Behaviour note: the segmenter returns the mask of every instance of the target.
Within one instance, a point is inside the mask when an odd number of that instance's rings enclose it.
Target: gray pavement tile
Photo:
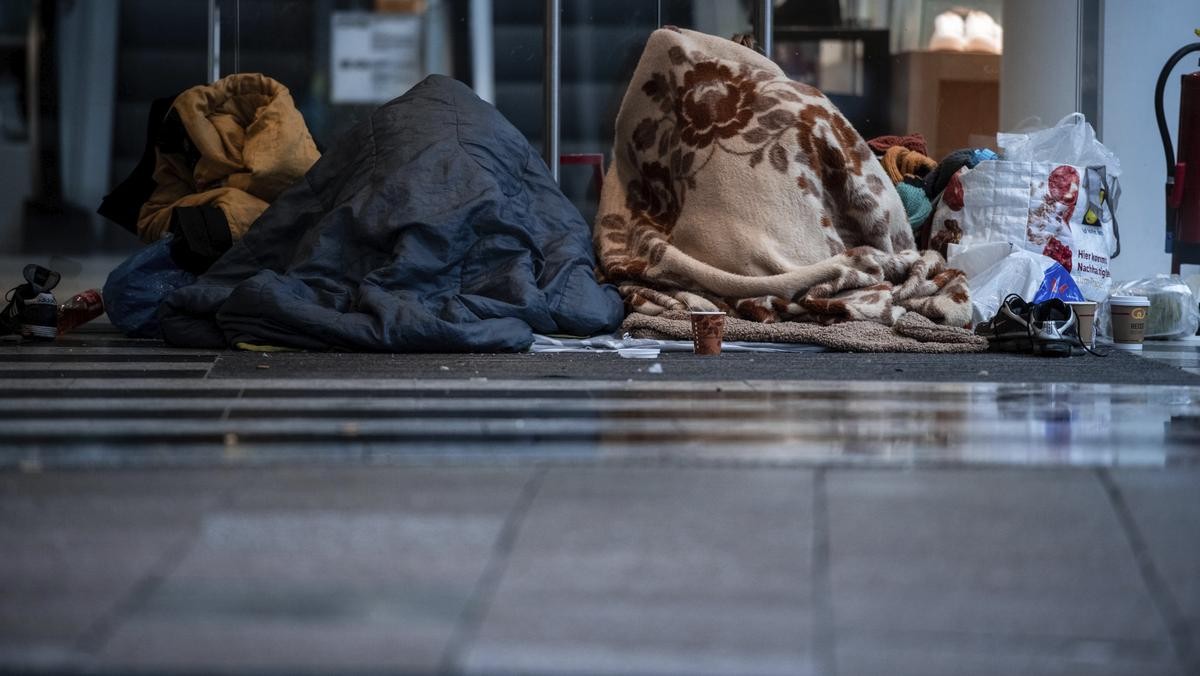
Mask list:
[[[1103,654],[1130,651],[1153,668],[1172,669],[1174,659],[1163,625],[1140,578],[1136,563],[1101,485],[1091,473],[1067,471],[907,471],[903,472],[833,471],[828,475],[832,600],[839,655],[847,650],[842,637],[927,635],[926,644],[913,640],[914,668],[920,667],[920,648],[948,664],[946,672],[969,673],[992,660],[1001,665],[1036,664],[1054,674],[1059,663],[1070,664],[1079,642]],[[965,654],[955,663],[955,646],[966,641],[979,647],[979,653]],[[1040,637],[1036,651],[1022,637]]]
[[[101,661],[108,666],[157,669],[264,668],[287,671],[401,669],[434,670],[488,560],[505,518],[530,475],[530,471],[377,468],[266,470],[220,510],[205,514],[197,539],[188,554],[104,648]]]
[[[66,659],[77,660],[79,642],[116,611],[140,582],[153,572],[171,549],[190,537],[204,509],[216,504],[231,475],[225,472],[202,471],[198,472],[92,472],[28,474],[0,474],[0,598],[0,665],[45,665]]]
[[[1171,468],[1164,470],[1113,471],[1112,475],[1120,489],[1157,568],[1173,597],[1194,631],[1200,632],[1200,469]],[[1193,642],[1196,647],[1200,648],[1200,642]]]
[[[531,475],[530,469],[408,468],[381,466],[343,466],[279,467],[263,473],[251,490],[241,491],[229,502],[232,509],[249,513],[278,512],[310,513],[314,511],[368,513],[383,511],[448,516],[456,514],[504,517],[516,490],[520,489]]]
[[[1024,676],[1183,676],[1172,663],[1141,651],[1142,646],[1120,646],[1115,652],[1112,645],[1081,641],[1046,641],[1035,638],[1010,640],[968,635],[915,635],[889,636],[867,635],[839,635],[836,657],[838,676],[1011,676],[1018,673]]]
[[[475,641],[467,645],[463,663],[467,672],[644,673],[812,673],[812,480],[810,472],[797,470],[557,469],[549,472],[522,525],[507,567]]]

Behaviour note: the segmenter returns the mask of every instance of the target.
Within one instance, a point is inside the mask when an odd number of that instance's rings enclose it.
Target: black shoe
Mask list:
[[[8,293],[6,297],[9,303],[0,314],[0,336],[18,332],[25,339],[50,341],[57,337],[58,314],[58,303],[50,291],[57,285],[61,278],[59,273],[35,264],[25,266],[23,273],[27,283],[13,288]]]
[[[1011,294],[1006,298],[993,318],[980,324],[976,329],[976,334],[988,338],[990,350],[1016,352],[1045,356],[1064,357],[1071,356],[1078,347],[1080,352],[1085,349],[1078,335],[1077,318],[1072,308],[1056,298],[1035,304],[1026,303],[1019,295]]]
[[[1053,298],[1033,306],[1030,327],[1033,353],[1040,356],[1067,357],[1072,355],[1077,347],[1082,349],[1082,342],[1078,334],[1078,321],[1074,310],[1059,299]]]
[[[1032,352],[1032,344],[1030,336],[1029,322],[1032,316],[1032,305],[1024,301],[1019,295],[1010,294],[1003,301],[995,316],[991,319],[980,323],[975,330],[976,334],[988,339],[990,349],[996,351],[1019,352]]]

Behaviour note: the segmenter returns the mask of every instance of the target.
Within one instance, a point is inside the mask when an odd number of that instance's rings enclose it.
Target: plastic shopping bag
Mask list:
[[[1200,310],[1196,296],[1187,283],[1178,275],[1159,274],[1151,277],[1122,282],[1114,286],[1112,293],[1116,295],[1146,296],[1151,304],[1146,321],[1146,338],[1171,339],[1194,336],[1200,328]],[[1098,306],[1096,316],[1097,335],[1106,338],[1111,337],[1110,317],[1107,301]]]
[[[1115,157],[1098,151],[1090,125],[1078,125],[1070,116],[1054,128],[1025,136],[1014,156],[1035,159],[1010,160],[1007,151],[1004,160],[982,162],[972,169],[964,169],[953,176],[939,199],[932,223],[930,248],[941,250],[949,243],[959,243],[968,248],[986,242],[1008,242],[1055,260],[1070,274],[1087,300],[1100,301],[1107,297],[1111,285],[1109,259],[1119,254],[1119,234],[1115,217],[1117,193],[1109,167],[1120,170]],[[1039,159],[1061,151],[1068,160],[1055,162]],[[1072,160],[1102,162],[1095,165],[1072,165]]]
[[[196,275],[179,268],[171,258],[170,251],[172,236],[167,235],[131,256],[110,273],[103,289],[106,310],[112,324],[126,335],[132,337],[156,338],[160,336],[156,310],[171,291],[195,283]]]
[[[1008,295],[1015,294],[1030,302],[1039,302],[1056,297],[1064,301],[1081,301],[1085,299],[1069,273],[1053,259],[1018,248],[1008,243],[990,243],[955,251],[949,258],[949,265],[965,271],[971,291],[972,321],[976,324],[992,318]]]
[[[1096,139],[1095,132],[1082,113],[1073,113],[1064,117],[1053,127],[1028,133],[997,133],[997,145],[1001,148],[1003,161],[1022,162],[1044,162],[1082,166],[1104,166],[1109,179],[1118,178],[1121,173],[1120,162],[1116,155]]]

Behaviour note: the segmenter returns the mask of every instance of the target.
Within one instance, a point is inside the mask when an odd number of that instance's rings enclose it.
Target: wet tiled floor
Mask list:
[[[1196,469],[961,468],[917,469],[633,466],[375,467],[345,466],[0,473],[0,668],[130,673],[807,674],[1195,674],[1200,602],[1196,584],[1200,555],[1200,472]]]
[[[1188,339],[1168,341],[1147,341],[1144,346],[1142,356],[1163,363],[1169,364],[1188,373],[1200,375],[1200,335]]]
[[[652,362],[589,354],[521,369],[522,357],[374,358],[391,377],[371,372],[371,357],[337,355],[239,356],[126,341],[92,330],[43,349],[0,347],[0,670],[97,673],[846,674],[1200,674],[1200,392],[1195,347],[1175,344],[1113,366],[1115,385],[1093,371],[1084,382],[1030,382],[971,372],[963,383],[868,379],[894,364],[865,356],[845,380],[807,379],[796,355],[706,363],[663,358],[664,374],[646,372]],[[1144,364],[1149,386],[1114,371]],[[1012,373],[1037,373],[1024,362],[996,361]],[[570,359],[604,360],[572,370]]]

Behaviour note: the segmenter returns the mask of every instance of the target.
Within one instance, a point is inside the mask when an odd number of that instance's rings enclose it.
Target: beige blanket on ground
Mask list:
[[[825,96],[812,87],[789,80],[772,61],[731,41],[690,31],[671,28],[654,31],[648,42],[618,113],[613,163],[605,179],[594,237],[604,278],[618,285],[631,313],[625,327],[636,326],[639,316],[691,309],[724,310],[733,316],[764,323],[753,339],[776,341],[797,337],[794,321],[821,324],[851,322],[838,335],[862,334],[854,349],[866,348],[883,334],[862,322],[891,327],[911,311],[948,327],[964,327],[971,319],[965,275],[948,267],[938,253],[917,251],[899,196],[870,148]],[[980,349],[961,329],[951,329],[943,342]],[[814,335],[804,340],[839,347]]]
[[[910,312],[903,315],[891,326],[865,321],[844,322],[827,325],[808,322],[794,322],[764,323],[731,317],[727,318],[724,341],[787,342],[817,344],[839,351],[856,352],[968,353],[986,350],[988,343],[985,339],[958,328],[937,325],[920,314]],[[635,338],[649,338],[665,340],[691,340],[690,320],[685,312],[669,311],[658,316],[632,312],[621,327]]]

